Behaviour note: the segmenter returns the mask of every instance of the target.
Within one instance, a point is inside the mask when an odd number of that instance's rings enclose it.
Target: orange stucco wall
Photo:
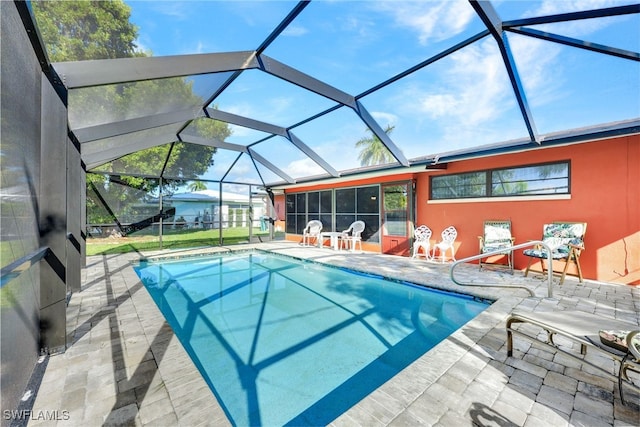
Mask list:
[[[438,240],[441,230],[453,224],[459,232],[456,242],[456,259],[478,254],[478,236],[482,234],[483,221],[490,219],[511,219],[516,243],[540,239],[543,224],[555,221],[586,221],[585,249],[580,260],[584,276],[589,279],[640,285],[640,134],[605,140],[462,161],[449,163],[447,170],[422,172],[412,175],[403,174],[384,178],[384,182],[413,178],[416,183],[416,225],[426,224],[434,231],[433,241]],[[430,175],[455,173],[558,161],[571,160],[571,198],[564,200],[523,200],[438,203],[428,203]],[[515,252],[515,268],[524,270],[529,259],[520,250]],[[354,181],[340,186],[379,183],[379,180]],[[296,187],[295,192],[331,187],[323,185],[301,189]]]
[[[640,284],[640,135],[626,137],[573,145],[452,163],[447,170],[437,173],[452,173],[563,160],[571,160],[571,198],[567,200],[540,200],[493,202],[428,204],[429,179],[427,174],[417,175],[418,208],[417,213],[417,224],[428,224],[436,234],[448,225],[455,225],[459,232],[456,257],[461,258],[478,254],[477,236],[482,235],[482,224],[485,219],[511,219],[516,244],[541,238],[542,224],[555,221],[587,221],[585,240],[586,250],[582,253],[581,264],[585,277],[602,281]],[[514,262],[517,269],[525,269],[529,259],[516,250]]]

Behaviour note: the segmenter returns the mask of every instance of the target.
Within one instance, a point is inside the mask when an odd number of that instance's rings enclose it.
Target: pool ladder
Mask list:
[[[552,249],[545,243],[541,241],[530,241],[528,242],[489,252],[484,253],[455,261],[450,269],[450,277],[453,282],[461,286],[477,286],[486,287],[509,288],[519,288],[524,289],[529,293],[531,297],[535,297],[534,291],[525,286],[517,285],[513,285],[474,283],[463,283],[454,278],[454,270],[459,264],[484,258],[495,255],[503,254],[507,251],[511,251],[518,249],[534,246],[541,246],[547,251],[548,270],[547,274],[548,286],[548,297],[553,298],[553,278],[552,255]]]

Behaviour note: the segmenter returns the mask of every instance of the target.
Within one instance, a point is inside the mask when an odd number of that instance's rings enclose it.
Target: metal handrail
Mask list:
[[[519,288],[527,290],[532,298],[536,294],[529,288],[525,286],[515,285],[487,284],[465,283],[457,281],[454,276],[454,270],[459,264],[481,259],[494,255],[504,254],[505,252],[537,245],[544,247],[547,251],[548,271],[548,297],[553,298],[553,287],[552,252],[552,248],[542,241],[530,241],[528,242],[507,247],[493,251],[484,253],[459,260],[454,262],[450,269],[450,277],[453,282],[461,286],[476,286],[489,287],[512,288]]]

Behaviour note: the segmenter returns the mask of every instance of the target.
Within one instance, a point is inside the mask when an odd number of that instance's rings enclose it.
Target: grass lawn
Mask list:
[[[144,250],[160,250],[160,241],[158,235],[134,234],[124,237],[86,238],[86,255],[118,254]],[[212,246],[219,246],[219,230],[215,229],[209,230],[195,229],[197,230],[169,230],[164,233],[162,239],[162,249],[179,249]],[[230,245],[249,242],[249,227],[223,229],[223,245]],[[268,232],[253,229],[253,237],[268,236]]]

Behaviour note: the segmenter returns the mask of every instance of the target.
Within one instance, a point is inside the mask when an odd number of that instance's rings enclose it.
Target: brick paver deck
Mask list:
[[[315,261],[354,268],[444,289],[470,293],[497,302],[335,420],[334,426],[432,426],[570,426],[607,426],[640,425],[640,397],[633,389],[625,388],[626,406],[621,403],[616,384],[610,379],[563,355],[515,337],[514,357],[506,357],[505,317],[516,307],[532,310],[552,310],[575,309],[610,316],[640,324],[640,287],[586,281],[583,285],[569,277],[562,286],[554,286],[554,298],[547,298],[547,283],[542,276],[523,277],[521,272],[479,271],[476,265],[460,264],[456,277],[463,281],[520,284],[533,289],[537,297],[531,297],[522,289],[459,287],[449,279],[449,265],[381,254],[336,252],[329,249],[305,248],[291,242],[270,242],[256,247]],[[139,259],[142,253],[88,257],[83,274],[83,291],[73,295],[68,306],[68,348],[65,353],[50,357],[32,412],[31,426],[90,426],[113,425],[166,426],[223,426],[231,423],[134,272],[130,263]],[[595,362],[614,372],[614,362],[602,357]],[[165,251],[144,256],[186,254],[194,251]],[[239,246],[206,250],[223,251],[248,248]]]

